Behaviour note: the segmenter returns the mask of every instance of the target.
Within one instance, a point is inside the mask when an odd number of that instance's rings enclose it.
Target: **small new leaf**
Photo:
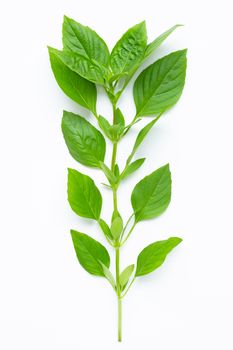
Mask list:
[[[100,127],[106,136],[111,140],[112,138],[110,130],[111,126],[107,119],[100,115],[99,115],[98,119],[98,123]]]
[[[125,170],[123,172],[121,178],[122,180],[129,176],[141,167],[145,160],[145,158],[141,158],[136,160],[135,161],[128,165],[127,166]]]
[[[94,127],[90,123],[80,116],[70,112],[64,111],[63,113],[62,126],[62,130],[65,141],[70,153],[75,160],[84,165],[92,167],[100,167],[100,162],[104,161],[106,145],[105,140],[101,132]]]
[[[107,119],[102,116],[99,116],[98,121],[100,127],[103,131],[106,136],[112,141],[118,141],[120,138],[124,130],[124,126],[120,125],[122,124],[117,124],[111,125],[108,121]]]
[[[78,232],[74,230],[71,230],[71,234],[73,242],[77,257],[81,265],[85,270],[91,274],[105,277],[103,270],[102,263],[107,269],[110,265],[110,258],[108,252],[104,246],[100,243],[89,236],[83,233]]]
[[[115,164],[114,171],[114,175],[115,175],[117,179],[119,179],[120,171],[118,164]]]
[[[99,222],[99,224],[104,234],[108,239],[112,240],[113,238],[112,233],[111,235],[111,231],[107,223],[102,219],[100,219]]]
[[[174,30],[182,25],[179,24],[172,27],[163,33],[152,42],[149,44],[148,44],[146,49],[145,52],[144,58],[146,58],[150,56],[167,38]]]
[[[76,170],[72,169],[68,169],[68,200],[71,207],[74,212],[78,215],[82,217],[91,218],[89,219],[99,220],[102,206],[102,197],[100,193],[93,180],[88,176],[81,173]]]
[[[100,166],[108,180],[110,184],[115,184],[117,182],[117,178],[116,177],[109,167],[105,164],[102,162],[100,162]]]
[[[117,108],[115,112],[114,119],[115,117],[115,123],[120,125],[120,126],[124,128],[125,126],[125,119],[123,114],[119,108]]]
[[[102,267],[104,275],[109,282],[112,286],[115,291],[116,289],[116,285],[115,280],[110,270],[100,261],[99,261]]]
[[[182,240],[181,238],[173,237],[163,241],[159,241],[151,244],[142,250],[138,257],[137,262],[136,273],[135,275],[136,277],[145,275],[150,273],[162,265],[165,260],[168,253],[179,244]]]
[[[127,163],[131,163],[130,162],[136,152],[138,148],[141,144],[153,126],[157,121],[160,118],[158,117],[154,119],[143,128],[139,133],[134,144],[132,151],[130,155],[127,160]]]
[[[123,291],[127,285],[130,278],[134,270],[134,265],[132,265],[134,264],[130,265],[124,269],[120,275],[120,279],[119,277],[121,289]]]
[[[153,172],[149,175],[144,178],[137,184],[133,190],[131,197],[131,201],[135,216],[135,221],[137,222],[148,219],[154,218],[158,216],[163,213],[168,206],[170,202],[171,196],[171,176],[168,164]]]
[[[123,230],[123,221],[121,217],[119,216],[117,216],[117,218],[116,216],[112,222],[111,227],[111,231],[112,235],[116,241],[118,240]]]
[[[114,210],[112,214],[111,223],[113,222],[115,218],[120,217],[121,217],[121,216],[118,210]]]
[[[137,116],[147,116],[160,114],[175,104],[181,96],[185,81],[186,69],[186,50],[180,50],[172,53],[158,60],[147,68],[139,75],[134,84],[134,98],[136,106]]]

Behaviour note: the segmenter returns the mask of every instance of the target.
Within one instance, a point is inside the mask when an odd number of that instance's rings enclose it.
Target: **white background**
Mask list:
[[[232,350],[233,294],[232,271],[233,267],[232,182],[233,175],[232,158],[233,141],[232,104],[233,97],[232,84],[232,14],[231,1],[176,0],[151,1],[103,0],[9,1],[2,2],[0,14],[1,50],[1,175],[0,188],[1,208],[0,269],[0,348],[4,350],[37,350],[142,349],[176,350],[217,349]],[[112,195],[99,184],[104,178],[99,172],[80,166],[69,156],[60,131],[61,114],[64,109],[90,116],[64,95],[57,86],[50,69],[46,45],[61,48],[61,28],[63,13],[95,29],[107,42],[111,48],[125,30],[143,19],[147,21],[149,41],[174,24],[183,23],[185,27],[177,29],[154,55],[153,60],[171,51],[188,47],[188,68],[186,85],[181,101],[155,127],[138,152],[137,157],[147,156],[147,161],[138,173],[124,184],[119,192],[120,202],[125,220],[131,212],[129,197],[132,189],[138,180],[158,167],[169,161],[173,177],[173,198],[169,209],[158,219],[140,223],[122,251],[122,267],[135,261],[140,250],[150,242],[176,235],[184,238],[183,243],[172,252],[164,265],[152,274],[137,280],[123,304],[123,344],[116,343],[116,301],[111,288],[105,280],[91,276],[82,269],[76,259],[69,233],[70,227],[85,232],[102,242],[103,238],[96,225],[78,217],[71,211],[66,200],[66,167],[73,167],[91,175],[101,188],[104,199],[103,216],[109,219]],[[130,121],[134,114],[131,83],[119,104]],[[120,145],[120,162],[122,166],[141,123],[130,133],[130,137]],[[109,117],[110,106],[100,91],[99,112]]]

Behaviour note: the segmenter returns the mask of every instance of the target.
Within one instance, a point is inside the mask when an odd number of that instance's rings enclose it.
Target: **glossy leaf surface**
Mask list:
[[[62,126],[62,130],[65,141],[70,153],[75,160],[84,165],[92,167],[100,167],[100,162],[104,161],[106,146],[105,140],[103,136],[100,131],[90,124],[87,120],[80,116],[70,112],[64,111],[63,113]]]
[[[141,167],[145,160],[145,158],[141,158],[136,160],[135,161],[128,165],[126,169],[123,173],[121,177],[121,179],[124,179],[129,176]]]
[[[165,260],[168,253],[179,244],[182,240],[181,238],[173,237],[170,238],[166,240],[156,242],[151,244],[142,250],[142,251],[139,255],[137,260],[136,275],[134,276],[142,276],[150,273],[162,265]]]
[[[56,50],[49,48],[50,61],[52,70],[54,74],[56,80],[59,86],[68,97],[69,97],[80,105],[90,110],[95,114],[96,112],[96,105],[97,93],[95,84],[94,84],[87,80],[82,77],[65,65],[61,59],[56,54]]]
[[[104,246],[100,243],[89,236],[83,233],[73,230],[71,230],[71,234],[73,242],[77,257],[81,265],[85,270],[91,274],[99,276],[105,276],[101,263],[108,267],[109,267],[110,263],[110,258],[108,252]]]
[[[136,80],[134,86],[134,98],[136,106],[137,117],[142,116],[156,115],[163,112],[175,104],[180,97],[185,83],[186,65],[186,50],[180,50],[172,53],[158,60],[143,71]]]
[[[93,30],[87,26],[85,26],[66,16],[64,16],[63,29],[63,46],[65,51],[70,51],[78,54],[79,55],[87,58],[95,63],[102,65],[107,67],[109,60],[109,51],[107,46],[103,39]]]
[[[135,68],[135,67],[139,65],[143,58],[147,43],[147,36],[145,22],[141,22],[128,30],[121,38],[116,44],[111,53],[110,62],[113,73],[119,75],[131,73]]]
[[[170,202],[171,196],[171,176],[169,168],[169,165],[165,165],[144,178],[136,185],[132,192],[131,199],[132,206],[134,210],[136,222],[157,217],[158,216],[163,213],[168,206]]]
[[[74,212],[79,216],[97,220],[101,217],[100,216],[102,205],[102,197],[100,193],[93,180],[88,176],[81,173],[76,170],[72,169],[68,169],[68,200],[71,207]]]
[[[70,51],[61,51],[53,48],[53,51],[56,55],[68,68],[77,73],[84,78],[94,83],[105,85],[105,80],[108,73],[106,68],[103,66],[99,65],[88,58],[75,53]]]
[[[120,282],[121,290],[123,291],[127,285],[130,278],[134,270],[134,265],[132,265],[134,264],[130,265],[124,269],[120,275]]]

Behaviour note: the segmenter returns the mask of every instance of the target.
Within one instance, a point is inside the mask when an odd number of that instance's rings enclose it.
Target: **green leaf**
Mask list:
[[[139,75],[134,84],[134,98],[136,106],[137,117],[142,116],[156,115],[161,113],[175,104],[181,96],[185,81],[186,67],[186,50],[180,50],[172,53],[160,59],[146,69]]]
[[[140,158],[142,159],[138,159],[127,166],[125,171],[122,174],[121,179],[124,179],[130,175],[134,172],[141,167],[145,160],[145,158]]]
[[[114,175],[115,175],[117,179],[119,179],[120,171],[118,164],[115,164],[114,171]]]
[[[115,124],[110,127],[110,129],[111,137],[112,141],[119,141],[123,133],[124,130],[124,126],[123,128],[120,124]]]
[[[125,119],[123,114],[119,108],[117,108],[115,112],[114,119],[115,117],[115,124],[119,124],[120,126],[124,128],[125,126]]]
[[[112,214],[111,222],[113,222],[115,218],[120,217],[121,217],[121,216],[118,210],[114,210]]]
[[[131,160],[136,152],[136,151],[143,141],[144,139],[147,135],[155,123],[157,122],[158,118],[155,118],[149,123],[141,130],[140,131],[137,137],[131,153],[127,160],[127,163],[130,163]]]
[[[91,274],[99,276],[105,276],[101,263],[108,267],[110,266],[110,258],[108,252],[104,246],[89,236],[83,233],[78,232],[74,230],[71,230],[71,234],[74,246],[78,260],[81,265],[85,270]]]
[[[111,125],[108,121],[107,119],[100,115],[98,119],[98,122],[100,127],[108,138],[113,141],[118,141],[120,138],[124,130],[124,128],[121,124],[117,124]]]
[[[79,216],[97,220],[101,217],[100,216],[102,205],[102,197],[99,191],[94,182],[90,177],[83,174],[73,169],[68,169],[68,200],[71,207],[74,212]]]
[[[165,260],[168,253],[179,244],[182,240],[181,238],[173,237],[171,237],[171,238],[151,244],[142,250],[138,257],[137,261],[137,265],[136,272],[135,276],[142,276],[150,273],[162,265]]]
[[[53,71],[55,78],[59,86],[68,97],[69,97],[80,105],[90,110],[96,115],[96,101],[97,97],[96,86],[68,68],[56,54],[56,50],[48,47],[50,59],[51,67]]]
[[[102,219],[100,219],[99,222],[101,228],[106,237],[110,239],[111,241],[113,238],[113,237],[111,233],[111,231],[107,223]]]
[[[148,44],[146,49],[145,52],[144,58],[146,58],[150,56],[167,38],[174,30],[182,25],[179,24],[172,27],[163,33],[152,42],[149,44]]]
[[[139,65],[143,58],[147,43],[147,38],[146,27],[145,22],[141,22],[128,30],[121,38],[116,44],[112,51],[110,58],[110,64],[114,75],[122,74],[125,73],[126,75],[130,73]]]
[[[65,141],[70,153],[74,159],[84,165],[92,167],[100,167],[100,162],[104,160],[105,155],[106,145],[105,140],[102,134],[93,126],[90,123],[80,116],[70,112],[64,111],[63,113],[62,126],[62,130]]]
[[[111,225],[111,231],[112,235],[116,241],[117,240],[118,240],[123,230],[123,221],[121,217],[122,216],[118,216],[114,218]]]
[[[107,188],[110,189],[112,189],[110,185],[102,182],[101,184]]]
[[[102,130],[107,137],[111,140],[112,139],[111,130],[110,132],[111,126],[107,119],[100,115],[99,114],[98,123],[99,125]]]
[[[135,221],[137,222],[148,219],[154,218],[158,216],[163,213],[168,206],[170,202],[171,196],[171,176],[168,164],[153,172],[149,175],[142,179],[134,188],[131,196],[131,200],[132,206],[134,210],[135,216]]]
[[[107,46],[103,39],[94,31],[90,28],[81,24],[70,18],[64,15],[63,30],[63,44],[64,50],[70,51],[75,53],[86,58],[91,61],[93,61],[96,63],[107,67],[109,62],[109,51]]]
[[[97,63],[90,59],[73,52],[67,51],[60,51],[56,49],[52,49],[56,55],[67,67],[81,76],[86,79],[94,83],[105,85],[106,74],[107,75],[108,74],[107,69],[103,66],[98,65]]]
[[[130,278],[134,270],[134,265],[132,265],[134,264],[130,265],[124,269],[120,275],[119,282],[120,282],[121,290],[122,291],[124,290],[127,285]]]
[[[115,280],[110,270],[100,261],[99,261],[103,269],[104,276],[105,276],[108,281],[109,281],[115,291],[116,289],[116,285]]]
[[[107,165],[102,162],[100,162],[101,169],[102,169],[104,173],[108,180],[109,180],[110,184],[115,184],[117,181],[117,179],[113,172],[112,173],[111,169],[109,169]]]
[[[138,61],[138,65],[136,65],[134,69],[131,73],[130,76],[126,77],[123,89],[126,87],[132,76],[136,71],[141,63],[142,63],[158,48],[163,42],[177,27],[181,26],[183,25],[176,25],[174,26],[162,34],[152,42],[148,45],[147,44],[146,50],[145,50],[143,59],[139,62]]]

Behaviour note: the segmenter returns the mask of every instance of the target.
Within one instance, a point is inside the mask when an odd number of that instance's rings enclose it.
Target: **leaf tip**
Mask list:
[[[141,28],[146,31],[146,21],[144,20],[140,22],[133,27],[133,28],[137,28],[137,29]]]
[[[64,15],[63,18],[63,23],[67,22],[71,19],[66,15]]]
[[[58,54],[62,52],[57,49],[50,46],[47,46],[50,57],[52,55],[56,55],[56,57],[60,57],[57,55],[60,55]]]
[[[170,164],[168,163],[163,166],[164,169],[169,171],[170,173]]]
[[[75,170],[71,168],[67,168],[68,175],[71,175]]]
[[[65,110],[64,110],[63,109],[62,115],[63,113],[63,119],[69,112]]]
[[[187,54],[188,49],[186,48],[180,51],[180,52],[186,56]]]
[[[71,229],[70,228],[70,233],[73,243],[77,242],[78,237],[80,234],[78,231]]]
[[[72,229],[70,229],[70,233],[72,237],[74,235],[76,231]]]
[[[52,47],[48,45],[46,46],[48,50],[48,52],[51,58],[52,53],[53,54],[55,54],[55,50],[57,50]]]
[[[178,237],[172,237],[169,239],[176,243],[176,245],[180,244],[183,240],[182,238]]]

